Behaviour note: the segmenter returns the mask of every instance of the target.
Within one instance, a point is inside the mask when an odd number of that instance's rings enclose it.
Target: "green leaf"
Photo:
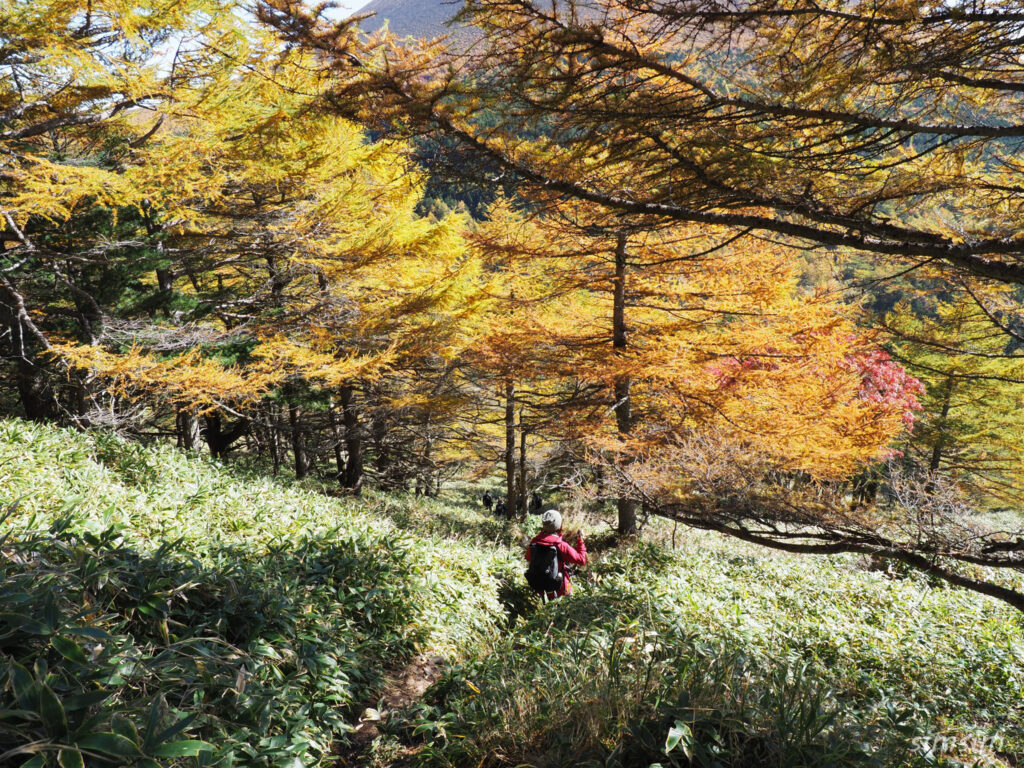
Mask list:
[[[45,758],[42,754],[38,754],[29,759],[25,762],[21,764],[20,768],[42,768],[45,764]]]
[[[154,740],[159,743],[166,741],[179,733],[186,728],[197,719],[199,713],[192,713],[176,722],[160,733]],[[149,733],[146,738],[150,738]]]
[[[669,731],[666,740],[664,751],[667,754],[674,750],[678,745],[689,760],[692,756],[692,732],[688,725],[682,721],[676,720],[673,727]]]
[[[78,740],[76,746],[82,749],[94,751],[113,756],[123,757],[128,756],[136,756],[140,754],[138,746],[119,734],[109,732],[90,734]]]
[[[36,719],[38,716],[36,712],[24,709],[0,709],[0,720],[9,719]]]
[[[110,637],[109,633],[101,629],[93,627],[70,627],[63,630],[68,634],[83,636],[98,640],[108,640]]]
[[[89,692],[81,693],[66,697],[63,701],[66,712],[74,712],[91,707],[104,701],[113,694],[109,691],[91,691]]]
[[[84,768],[84,762],[81,752],[75,749],[60,749],[58,756],[58,762],[62,768]]]
[[[44,616],[47,627],[50,631],[54,631],[57,627],[59,623],[59,615],[53,591],[47,593],[44,603]]]
[[[46,635],[51,633],[50,628],[44,623],[26,615],[16,613],[4,612],[0,614],[0,623],[5,624],[29,634]]]
[[[36,681],[26,668],[19,664],[13,662],[9,668],[9,677],[15,695],[20,706],[25,709],[34,708],[36,703],[37,687]]]
[[[140,741],[137,729],[131,721],[121,716],[114,716],[111,721],[112,730],[116,733],[124,737],[135,744],[139,744]]]
[[[58,738],[67,733],[67,719],[63,705],[51,689],[43,684],[40,689],[40,712],[44,726],[51,737]]]
[[[153,700],[150,706],[148,714],[147,722],[144,733],[143,750],[148,752],[151,746],[156,729],[159,725],[160,712],[162,703],[162,696],[157,695]]]
[[[216,749],[212,744],[199,740],[186,740],[182,741],[172,742],[159,745],[152,750],[152,754],[157,757],[195,757],[201,752],[211,752]]]
[[[68,638],[59,635],[55,635],[49,640],[52,647],[62,656],[69,661],[79,664],[84,665],[88,663],[88,659],[83,649],[76,643]]]

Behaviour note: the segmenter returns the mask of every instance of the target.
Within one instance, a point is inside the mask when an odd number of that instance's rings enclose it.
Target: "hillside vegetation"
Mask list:
[[[671,765],[1014,765],[1024,755],[1024,646],[1020,614],[994,601],[929,583],[924,576],[871,570],[854,557],[804,558],[759,553],[711,536],[688,534],[674,551],[664,531],[648,529],[648,541],[614,547],[601,528],[590,525],[595,555],[574,596],[539,607],[522,586],[518,528],[484,515],[470,499],[428,500],[406,495],[371,495],[362,500],[329,498],[316,487],[274,481],[166,448],[147,448],[98,433],[82,433],[11,420],[0,423],[0,499],[8,510],[0,546],[0,762],[4,765],[197,765],[279,766],[326,765],[338,750],[348,765]],[[362,712],[382,696],[387,670],[399,668],[420,651],[440,654],[448,669],[422,700],[385,718],[377,739],[354,758],[344,747]]]

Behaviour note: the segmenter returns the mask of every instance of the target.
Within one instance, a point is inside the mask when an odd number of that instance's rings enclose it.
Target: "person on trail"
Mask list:
[[[526,550],[525,556],[530,565],[526,573],[527,580],[536,591],[547,599],[552,599],[569,594],[572,590],[569,565],[585,565],[587,561],[587,553],[585,544],[581,531],[576,534],[575,548],[562,538],[562,516],[557,510],[552,509],[544,512],[541,517],[541,532],[531,540]]]
[[[493,498],[489,490],[486,490],[483,495],[482,500],[483,505],[486,511],[490,512],[492,508],[493,502]]]
[[[542,512],[543,501],[539,493],[535,492],[531,496],[530,510],[530,514],[535,515],[540,515]]]

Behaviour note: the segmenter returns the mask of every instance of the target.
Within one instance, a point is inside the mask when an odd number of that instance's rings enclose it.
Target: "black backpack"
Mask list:
[[[531,558],[528,569],[525,573],[527,581],[533,590],[545,592],[556,592],[560,590],[565,576],[560,568],[557,546],[551,545],[543,545],[536,543],[530,543]]]

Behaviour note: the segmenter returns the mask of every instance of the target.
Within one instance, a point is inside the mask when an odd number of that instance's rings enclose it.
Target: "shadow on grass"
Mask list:
[[[148,555],[123,544],[114,530],[99,535],[72,532],[58,523],[50,534],[0,541],[0,711],[0,757],[55,761],[63,748],[62,764],[76,763],[70,753],[114,760],[192,756],[203,765],[215,760],[253,761],[269,765],[316,762],[328,756],[332,741],[350,730],[356,704],[381,687],[384,669],[414,653],[416,593],[408,576],[407,556],[400,543],[356,537],[304,539],[262,553],[233,548],[212,548],[201,563],[170,541]]]
[[[416,496],[393,494],[367,500],[374,505],[374,512],[389,519],[402,530],[448,538],[462,539],[487,545],[505,545],[518,533],[518,521],[489,514],[481,507],[448,503]]]

